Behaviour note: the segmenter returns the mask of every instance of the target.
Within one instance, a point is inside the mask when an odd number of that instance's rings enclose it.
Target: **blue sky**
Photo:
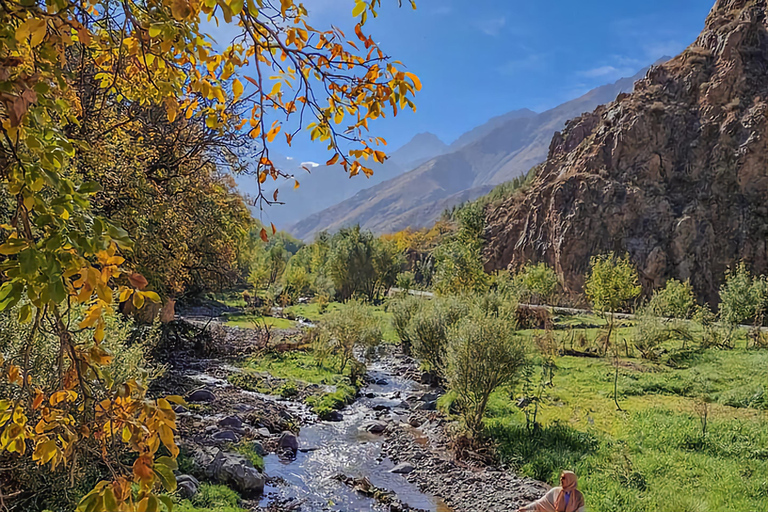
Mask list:
[[[412,10],[406,0],[400,9],[396,0],[384,0],[379,16],[365,26],[386,53],[400,60],[422,79],[423,89],[417,97],[418,112],[396,116],[371,125],[372,132],[387,139],[391,149],[404,144],[416,133],[430,130],[448,144],[464,132],[496,115],[524,107],[541,111],[578,96],[597,86],[628,76],[664,55],[674,56],[695,40],[715,0],[653,0],[637,1],[615,0],[471,0],[417,0],[417,11]],[[355,0],[304,0],[316,27],[324,28],[333,23],[345,29],[354,25],[350,14]],[[292,148],[277,148],[298,160],[323,161],[328,158],[323,146],[296,139]]]

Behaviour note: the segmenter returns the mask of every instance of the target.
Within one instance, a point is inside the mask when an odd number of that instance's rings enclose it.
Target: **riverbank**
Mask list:
[[[415,361],[401,355],[396,347],[386,346],[369,365],[365,386],[361,387],[354,402],[342,409],[335,421],[321,421],[302,400],[302,396],[277,397],[250,391],[233,384],[253,351],[248,346],[262,347],[259,330],[241,329],[225,335],[229,341],[218,344],[230,353],[219,352],[216,358],[203,359],[179,354],[164,381],[168,391],[195,398],[187,408],[178,408],[182,452],[181,470],[200,480],[224,483],[238,491],[243,498],[240,506],[246,510],[263,511],[301,510],[308,511],[414,511],[449,512],[510,510],[539,496],[545,488],[540,484],[479,465],[469,466],[455,461],[442,426],[446,420],[435,410],[436,391],[418,382],[420,375]],[[250,485],[263,485],[263,494],[245,489]],[[367,484],[379,492],[367,492]]]

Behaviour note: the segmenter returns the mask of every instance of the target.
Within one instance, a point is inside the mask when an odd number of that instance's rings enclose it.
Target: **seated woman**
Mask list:
[[[577,488],[577,476],[572,471],[563,471],[560,478],[560,482],[561,486],[550,489],[544,497],[526,506],[520,508],[518,512],[585,512],[585,503],[583,495]]]

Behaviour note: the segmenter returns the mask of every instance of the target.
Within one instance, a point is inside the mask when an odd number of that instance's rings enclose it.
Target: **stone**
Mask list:
[[[386,430],[387,426],[386,422],[376,420],[372,420],[367,422],[363,424],[361,428],[366,431],[373,434],[381,434]]]
[[[262,493],[265,485],[265,477],[244,457],[234,454],[220,451],[214,459],[209,469],[214,479],[223,484],[228,485],[245,496],[250,496]]]
[[[216,399],[214,393],[207,389],[203,388],[194,391],[189,394],[187,398],[187,402],[211,402]]]
[[[268,428],[263,427],[258,429],[257,429],[256,433],[260,436],[264,438],[268,438],[272,435]]]
[[[200,483],[196,478],[190,475],[183,474],[176,477],[177,483],[177,491],[180,497],[186,499],[191,498],[196,495],[199,489]]]
[[[172,408],[176,414],[183,414],[188,412],[187,408],[181,405],[173,405]]]
[[[402,474],[406,474],[411,473],[414,469],[413,465],[407,462],[402,462],[390,470],[391,473]]]
[[[435,401],[427,401],[429,402],[424,402],[420,404],[415,408],[418,410],[428,411],[432,411],[436,410],[437,406],[437,402]]]
[[[231,442],[235,443],[239,441],[240,437],[238,434],[230,430],[224,430],[216,432],[211,436],[214,440],[218,441],[227,442]]]
[[[385,379],[378,379],[375,383],[380,386],[385,386],[389,384],[387,380]]]
[[[243,423],[239,417],[233,415],[225,417],[218,421],[218,426],[223,427],[232,428],[237,430],[242,429]]]
[[[329,412],[325,417],[326,422],[327,421],[334,422],[339,422],[343,420],[343,414],[339,411],[334,410],[334,411]]]
[[[254,452],[258,455],[263,457],[263,456],[267,455],[267,453],[262,443],[258,441],[253,441],[251,445]]]
[[[294,454],[298,451],[299,445],[298,439],[296,435],[289,431],[284,431],[281,435],[278,443],[278,447],[282,450],[286,450],[290,451]]]

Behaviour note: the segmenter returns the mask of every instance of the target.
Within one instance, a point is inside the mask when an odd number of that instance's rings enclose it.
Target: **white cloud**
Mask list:
[[[320,164],[312,161],[306,161],[299,164],[303,167],[306,167],[315,168],[320,166]]]
[[[499,35],[506,24],[506,18],[502,16],[497,18],[482,20],[475,23],[476,26],[480,31],[489,36],[495,37]]]
[[[631,67],[617,67],[609,65],[602,66],[579,72],[579,75],[590,78],[604,78],[611,79],[632,76],[637,70]]]
[[[293,157],[289,156],[285,158],[288,160],[292,160],[295,158]]]

